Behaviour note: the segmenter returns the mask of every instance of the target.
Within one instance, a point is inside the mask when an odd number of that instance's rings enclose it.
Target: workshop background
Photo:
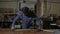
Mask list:
[[[0,0],[0,33],[3,34],[60,34],[60,0]],[[14,30],[11,30],[11,25],[13,21],[13,20],[17,14],[20,8],[25,7],[23,6],[27,6],[28,7],[35,12],[38,17],[40,17],[41,21],[42,19],[43,25],[43,30],[39,31],[35,31],[38,29],[21,29],[20,23],[21,25],[21,20],[17,21],[18,25],[17,24]],[[36,26],[36,21],[35,22],[33,18],[33,22],[35,23]],[[36,27],[36,28],[37,28],[38,27]]]
[[[14,18],[17,14],[17,13],[19,10],[21,8],[28,5],[28,7],[34,11],[38,17],[40,17],[43,22],[43,29],[60,29],[60,0],[0,0],[0,28],[10,28],[12,22]],[[18,23],[20,22],[19,20]]]

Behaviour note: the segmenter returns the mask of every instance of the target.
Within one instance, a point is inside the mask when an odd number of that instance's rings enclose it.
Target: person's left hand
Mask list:
[[[12,27],[11,26],[11,30],[14,30],[16,28]]]

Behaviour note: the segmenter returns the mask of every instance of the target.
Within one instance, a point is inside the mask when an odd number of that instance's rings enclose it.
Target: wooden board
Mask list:
[[[0,8],[0,13],[14,13],[14,9],[12,8]]]
[[[13,31],[9,29],[7,30],[2,30],[1,28],[0,33],[3,34],[55,34],[51,32],[39,31],[41,32],[35,32],[37,31],[32,32],[32,30],[23,30],[17,31]]]

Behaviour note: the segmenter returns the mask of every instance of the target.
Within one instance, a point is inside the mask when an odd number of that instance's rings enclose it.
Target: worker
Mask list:
[[[22,25],[21,23],[22,29],[33,29],[34,25],[32,21],[33,19],[31,18],[35,18],[36,19],[36,23],[39,27],[37,28],[42,28],[42,24],[43,25],[41,21],[31,10],[27,7],[23,7],[23,9],[19,11],[19,12],[15,18],[14,19],[12,24],[11,29],[15,29],[15,25],[16,21],[20,18],[22,21]]]

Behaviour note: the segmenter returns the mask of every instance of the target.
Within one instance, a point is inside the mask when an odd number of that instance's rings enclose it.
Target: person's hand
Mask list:
[[[36,33],[37,32],[43,31],[40,29],[36,29]]]
[[[16,28],[12,27],[11,26],[11,30],[14,30]]]
[[[43,28],[38,27],[36,30],[36,32],[44,31],[41,29]]]

